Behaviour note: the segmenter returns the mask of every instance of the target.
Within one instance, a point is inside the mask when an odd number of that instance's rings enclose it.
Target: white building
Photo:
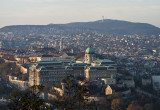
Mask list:
[[[42,55],[41,61],[43,61],[41,62],[45,61],[43,62],[48,61],[46,62],[50,61],[54,61],[53,55]]]
[[[101,65],[97,66],[92,66],[91,64],[94,60],[94,50],[90,47],[86,49],[85,55],[84,62],[80,63],[75,63],[75,62],[70,56],[68,59],[70,60],[62,60],[63,58],[67,59],[68,56],[67,54],[63,54],[61,59],[56,58],[61,61],[53,61],[52,56],[50,60],[49,57],[43,60],[41,61],[43,62],[38,62],[34,67],[34,65],[30,67],[29,72],[29,82],[30,86],[34,85],[42,85],[40,84],[47,85],[52,85],[58,82],[63,78],[69,75],[73,75],[75,77],[83,77],[91,81],[103,78],[111,78],[111,76],[115,76],[116,72],[117,74],[117,69],[114,62],[110,60],[100,61],[100,64],[106,65],[104,66]],[[71,60],[73,61],[70,61]]]

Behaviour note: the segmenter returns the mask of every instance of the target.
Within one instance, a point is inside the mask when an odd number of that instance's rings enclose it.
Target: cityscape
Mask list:
[[[110,4],[110,1],[106,6],[107,1],[100,0],[103,2],[99,3],[95,0],[84,5],[82,5],[84,2],[68,0],[64,1],[40,0],[25,0],[21,1],[17,0],[10,1],[16,3],[14,7],[15,13],[21,11],[18,9],[23,7],[26,9],[33,8],[33,12],[29,10],[30,14],[23,15],[23,19],[18,22],[17,19],[9,22],[7,18],[6,14],[2,14],[4,17],[0,23],[1,28],[0,29],[0,110],[160,110],[160,30],[159,25],[154,15],[155,9],[158,10],[159,2],[152,2],[142,0],[137,2],[131,1],[127,1],[123,4],[119,1],[113,1],[115,6]],[[102,15],[101,19],[96,20],[92,19],[86,22],[78,16],[82,15],[87,21],[89,13],[93,18],[102,11],[107,12],[108,9],[111,15],[117,19],[109,19]],[[55,23],[51,23],[41,22],[50,19],[42,17],[42,15],[47,15],[51,10],[55,13]],[[49,11],[47,6],[59,6],[55,9],[63,8],[67,9],[58,13],[54,12],[52,7],[49,7]],[[154,17],[147,22],[140,18],[147,16],[149,19],[151,14]],[[118,16],[124,14],[114,10],[119,10],[125,13],[124,20],[116,20],[122,18]],[[136,13],[138,7],[147,14],[144,15],[139,12]],[[5,6],[9,6],[9,2],[1,0]],[[132,19],[135,15],[137,18],[135,23]],[[5,13],[7,8],[1,6]],[[86,7],[92,9],[83,11]],[[59,18],[64,23],[59,24]],[[112,6],[112,8],[105,8],[110,5]],[[133,11],[134,11],[133,16],[129,15]],[[7,16],[14,17],[11,13]],[[73,21],[78,17],[78,22]],[[127,6],[133,7],[131,9],[125,7]],[[34,12],[39,9],[42,12]],[[152,9],[147,13],[145,10]],[[28,16],[31,14],[35,14],[35,16]],[[124,8],[120,8],[119,6],[125,6]],[[10,8],[9,8],[8,12],[12,12]],[[37,19],[36,15],[39,15],[39,19]],[[72,12],[73,17],[69,16]],[[94,7],[90,7],[92,3]],[[91,10],[93,10],[95,16],[93,14]],[[17,17],[21,17],[18,13]],[[83,16],[83,14],[88,15],[88,16]],[[114,15],[116,11],[117,16]],[[99,8],[95,7],[96,4]],[[21,10],[25,12],[27,10]],[[143,5],[139,3],[144,3]]]

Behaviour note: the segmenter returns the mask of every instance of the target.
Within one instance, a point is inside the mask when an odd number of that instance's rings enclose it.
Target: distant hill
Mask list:
[[[125,21],[116,20],[106,19],[102,22],[101,20],[97,21],[89,22],[77,22],[65,24],[58,24],[40,25],[21,25],[7,26],[0,29],[0,32],[12,32],[16,34],[51,34],[68,33],[72,33],[89,32],[93,32],[109,34],[115,34],[119,35],[130,34],[149,35],[159,35],[160,33],[160,28],[154,26],[150,24],[144,23],[137,23]]]

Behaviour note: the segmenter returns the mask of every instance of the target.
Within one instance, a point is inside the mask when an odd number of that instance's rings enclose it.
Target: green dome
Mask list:
[[[88,47],[85,52],[87,54],[94,54],[95,53],[93,48],[89,47]]]

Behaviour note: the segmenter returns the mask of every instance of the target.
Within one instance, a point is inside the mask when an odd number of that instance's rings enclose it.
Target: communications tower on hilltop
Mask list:
[[[104,16],[102,16],[102,22],[104,22]]]

